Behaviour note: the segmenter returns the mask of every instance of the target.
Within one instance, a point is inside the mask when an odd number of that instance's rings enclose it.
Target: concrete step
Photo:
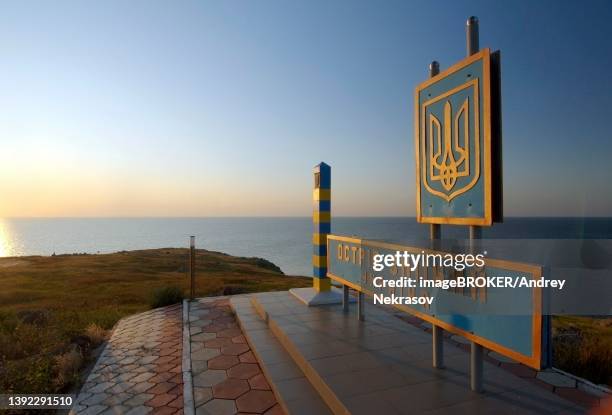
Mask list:
[[[448,344],[444,350],[446,368],[442,370],[431,368],[431,335],[400,320],[383,308],[367,303],[364,323],[357,320],[355,307],[351,305],[349,314],[343,313],[340,305],[307,307],[288,292],[256,293],[250,297],[253,307],[285,352],[283,356],[290,356],[322,399],[334,414],[370,415],[374,413],[395,414],[413,414],[428,413],[446,415],[459,413],[540,414],[583,414],[584,410],[552,393],[487,362],[484,363],[484,393],[471,392],[469,384],[469,354],[459,347]]]
[[[267,322],[270,332],[274,334],[279,345],[284,348],[284,353],[292,358],[294,363],[305,375],[311,385],[317,392],[319,396],[327,405],[333,414],[338,415],[352,414],[317,372],[308,362],[304,357],[299,349],[291,340],[290,336],[286,332],[278,323],[275,318],[271,317],[266,310],[265,299],[262,300],[262,296],[252,296],[251,301],[252,306],[263,322]]]
[[[270,329],[265,320],[261,318],[253,306],[249,296],[236,296],[231,299],[230,304],[235,313],[240,326],[268,381],[279,403],[288,415],[309,415],[314,414],[329,415],[333,414],[329,408],[291,357]]]

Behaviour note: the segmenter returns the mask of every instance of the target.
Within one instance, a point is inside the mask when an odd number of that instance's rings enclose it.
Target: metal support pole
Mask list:
[[[343,312],[348,313],[349,309],[349,286],[345,285],[343,285]]]
[[[437,369],[441,369],[444,368],[443,338],[443,330],[440,326],[432,325],[432,366]]]
[[[476,240],[482,239],[482,227],[478,226],[470,226],[469,229],[469,239],[473,241],[478,241]]]
[[[477,16],[470,16],[466,23],[466,36],[467,56],[471,56],[479,51],[479,22]]]
[[[432,324],[432,366],[438,369],[442,369],[444,366],[443,329],[435,324]],[[441,225],[437,224],[430,224],[430,232],[431,248],[438,249],[441,237]]]
[[[440,369],[444,367],[443,350],[443,328],[432,324],[432,367]],[[430,232],[431,248],[435,249],[439,248],[439,244],[441,237],[441,225],[437,224],[430,224]],[[429,67],[429,78],[433,77],[439,74],[440,67],[438,61],[432,61]]]
[[[195,236],[190,236],[190,260],[189,264],[190,278],[190,298],[192,301],[195,297]]]
[[[358,320],[360,321],[364,321],[365,319],[364,315],[365,301],[365,297],[364,293],[360,291],[358,294]]]
[[[470,381],[471,389],[476,392],[481,392],[483,388],[483,347],[473,342],[471,343],[470,366]],[[468,57],[479,51],[479,22],[477,17],[471,15],[466,22],[466,51]],[[478,226],[469,226],[469,248],[472,254],[478,250],[478,242],[482,237],[482,228]]]
[[[471,344],[470,367],[471,374],[470,381],[471,390],[475,392],[481,392],[483,388],[483,347],[473,342]]]
[[[435,76],[439,74],[439,62],[433,60],[429,66],[429,74],[430,78]]]

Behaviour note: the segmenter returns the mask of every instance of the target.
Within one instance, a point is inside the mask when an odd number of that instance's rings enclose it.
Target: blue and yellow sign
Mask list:
[[[430,302],[397,303],[393,302],[386,303],[460,336],[536,369],[547,366],[549,362],[550,328],[548,319],[543,314],[543,290],[536,287],[513,288],[510,296],[507,288],[441,288],[445,283],[463,276],[471,276],[475,278],[524,278],[528,280],[536,280],[541,278],[543,271],[540,266],[487,258],[484,267],[456,272],[451,269],[434,265],[422,265],[412,268],[391,266],[379,271],[374,271],[375,256],[390,254],[400,251],[415,254],[441,255],[446,253],[432,250],[330,234],[327,239],[328,245],[328,263],[327,276],[342,284],[375,297],[379,296],[408,299],[434,299]],[[408,278],[424,282],[412,287],[396,283]],[[396,284],[384,284],[391,281]]]
[[[495,219],[493,189],[495,180],[499,180],[493,168],[492,138],[499,115],[492,91],[492,81],[498,78],[492,72],[490,49],[484,49],[417,86],[415,93],[415,148],[417,188],[417,221],[424,223],[474,225],[491,225]]]

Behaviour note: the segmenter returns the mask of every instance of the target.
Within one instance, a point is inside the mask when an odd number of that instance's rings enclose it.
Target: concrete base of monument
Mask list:
[[[412,414],[453,415],[459,413],[532,414],[584,414],[585,409],[561,397],[549,389],[536,386],[531,380],[517,376],[488,360],[484,362],[484,392],[479,394],[470,390],[470,353],[446,340],[444,345],[445,369],[433,369],[431,359],[432,341],[431,334],[396,317],[396,311],[385,307],[373,305],[368,298],[364,304],[366,320],[359,322],[355,303],[345,313],[341,304],[334,304],[323,307],[303,307],[304,302],[315,299],[314,289],[303,289],[281,292],[259,293],[232,297],[231,303],[244,334],[279,403],[287,414],[355,415],[386,414]],[[324,298],[341,300],[340,289]]]
[[[310,286],[306,288],[296,288],[288,290],[290,293],[302,302],[308,306],[328,305],[335,304],[341,304],[343,300],[343,295],[342,290],[335,288],[330,289],[332,290],[320,292]],[[349,302],[354,302],[357,300],[353,297],[349,296]]]

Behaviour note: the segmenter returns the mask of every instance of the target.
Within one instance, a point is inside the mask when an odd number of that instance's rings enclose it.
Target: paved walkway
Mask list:
[[[275,415],[283,413],[256,359],[240,329],[232,312],[227,298],[218,299],[210,298],[191,302],[189,310],[191,350],[191,359],[193,379],[194,400],[197,414],[222,415],[240,413]]]
[[[194,414],[222,415],[243,413],[273,415],[283,414],[283,407],[295,414],[308,413],[303,405],[287,405],[304,399],[304,386],[315,389],[329,407],[356,414],[385,413],[521,413],[585,413],[584,406],[599,406],[577,393],[582,392],[555,373],[534,371],[490,354],[485,364],[485,392],[477,395],[469,391],[469,369],[465,346],[460,342],[445,349],[446,370],[431,370],[431,338],[418,321],[407,324],[379,307],[367,306],[366,322],[356,321],[354,309],[348,315],[341,312],[339,306],[305,307],[287,292],[238,296],[233,300],[242,326],[256,350],[251,349],[230,307],[229,297],[202,298],[189,303],[189,313],[179,305],[157,309],[125,318],[119,322],[77,398],[71,414]],[[259,357],[283,406],[279,404],[254,354]],[[288,356],[302,356],[297,361]],[[291,361],[280,361],[283,356]]]
[[[151,413],[156,414],[183,414],[183,386],[181,369],[182,343],[181,345],[182,322],[181,305],[157,309],[125,318],[118,323],[108,343],[82,388],[71,414],[127,414],[131,415]]]

